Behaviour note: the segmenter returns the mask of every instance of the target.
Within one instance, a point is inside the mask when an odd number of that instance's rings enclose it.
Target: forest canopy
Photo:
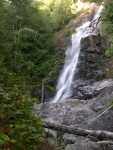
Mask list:
[[[33,109],[31,109],[38,100],[31,98],[27,90],[29,85],[38,84],[47,77],[54,68],[56,68],[58,63],[55,63],[62,59],[61,52],[57,50],[57,46],[55,40],[55,36],[56,32],[64,26],[73,16],[70,9],[71,1],[67,0],[47,1],[23,0],[0,0],[0,149],[9,149],[18,150],[25,149],[29,150],[33,149],[36,150],[44,139],[45,135],[40,118],[35,116],[34,113],[35,113]]]

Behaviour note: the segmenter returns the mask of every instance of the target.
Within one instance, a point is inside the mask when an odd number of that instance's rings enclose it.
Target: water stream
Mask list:
[[[72,94],[72,86],[74,75],[75,74],[78,61],[78,57],[80,52],[80,47],[81,47],[80,43],[82,38],[87,36],[91,34],[94,34],[90,25],[91,25],[91,22],[90,23],[89,21],[85,23],[81,26],[76,29],[76,33],[73,34],[71,40],[72,42],[72,46],[66,50],[66,56],[65,63],[60,76],[58,82],[56,90],[57,90],[55,97],[54,97],[52,102],[56,102],[65,100],[70,98]],[[92,22],[97,22],[97,21],[100,16],[100,12],[102,11],[103,7],[102,5],[99,10],[96,15],[95,15],[93,20]]]

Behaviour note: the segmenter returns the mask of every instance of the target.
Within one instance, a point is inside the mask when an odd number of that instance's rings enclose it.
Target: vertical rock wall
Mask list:
[[[105,72],[107,59],[105,56],[105,50],[106,50],[108,46],[108,42],[107,42],[106,38],[102,37],[98,30],[97,34],[90,35],[86,37],[81,40],[81,52],[79,58],[79,60],[77,68],[75,75],[75,79],[73,83],[73,94],[71,98],[85,99],[89,99],[96,95],[97,93],[93,90],[95,89],[94,84],[94,83],[99,81],[105,78]]]

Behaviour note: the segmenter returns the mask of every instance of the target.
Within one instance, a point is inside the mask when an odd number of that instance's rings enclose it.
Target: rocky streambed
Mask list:
[[[109,131],[113,132],[113,110],[112,108],[108,109],[110,105],[109,105],[111,100],[113,99],[113,80],[111,79],[107,79],[109,80],[104,80],[99,82],[95,82],[95,86],[93,86],[93,90],[98,94],[96,96],[92,98],[87,100],[71,99],[62,102],[54,103],[49,103],[38,104],[33,107],[37,110],[37,115],[41,116],[42,120],[45,121],[53,123],[58,124],[69,126],[74,126],[78,128],[88,129],[93,130],[100,130]],[[85,148],[88,150],[92,150],[96,148],[96,150],[103,149],[101,144],[97,142],[93,142],[88,139],[88,137],[81,137],[74,135],[66,134],[62,133],[60,134],[63,140],[69,142],[67,143],[71,143],[66,149],[67,150],[69,149],[74,150],[80,150],[85,146],[90,148]],[[49,131],[54,135],[52,136],[56,136],[60,133],[50,130]],[[113,145],[110,146],[113,148]],[[72,144],[72,143],[74,143],[76,144]],[[80,144],[79,145],[79,146],[76,145]]]

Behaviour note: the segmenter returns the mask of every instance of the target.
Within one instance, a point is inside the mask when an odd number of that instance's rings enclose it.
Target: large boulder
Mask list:
[[[112,81],[110,78],[109,80],[95,81],[94,83],[94,80],[76,80],[73,85],[74,87],[73,93],[72,97],[76,99],[85,99],[83,100],[91,99],[93,97],[97,96],[99,94],[100,90],[105,88],[106,87],[110,86],[112,82],[110,81]]]

